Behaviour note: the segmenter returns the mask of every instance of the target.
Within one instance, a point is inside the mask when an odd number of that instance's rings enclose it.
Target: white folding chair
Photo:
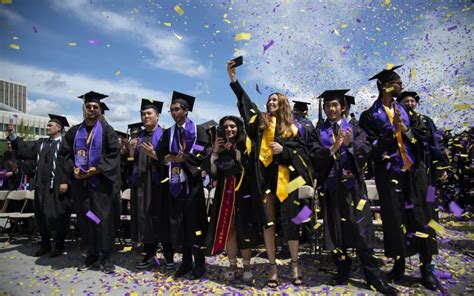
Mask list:
[[[12,191],[8,193],[7,197],[0,214],[0,218],[6,219],[3,228],[4,230],[10,222],[11,226],[12,225],[11,221],[20,219],[23,212],[26,206],[28,200],[26,197],[27,191]],[[20,211],[13,211],[9,212],[8,209],[9,204],[15,202],[20,202],[21,206],[20,207]],[[15,224],[11,230],[10,237],[14,232],[18,223]]]

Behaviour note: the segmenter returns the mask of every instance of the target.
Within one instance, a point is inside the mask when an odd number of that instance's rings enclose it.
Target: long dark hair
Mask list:
[[[235,116],[229,115],[221,118],[219,122],[219,126],[223,126],[225,122],[225,121],[230,120],[234,122],[236,124],[237,128],[237,136],[236,145],[239,150],[244,151],[245,149],[246,139],[246,135],[243,121],[239,118]]]

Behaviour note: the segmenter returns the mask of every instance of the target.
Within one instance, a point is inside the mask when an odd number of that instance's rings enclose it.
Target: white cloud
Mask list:
[[[0,9],[0,19],[6,19],[8,23],[9,22],[16,24],[17,23],[21,23],[25,21],[25,19],[20,15],[14,11],[9,9],[2,9],[4,8]]]
[[[81,101],[75,97],[91,90],[100,92],[110,96],[105,101],[110,109],[106,114],[106,118],[116,129],[125,130],[128,123],[140,121],[139,110],[141,98],[151,98],[165,102],[160,122],[169,127],[173,122],[168,112],[171,93],[145,87],[135,80],[125,79],[114,81],[106,80],[75,73],[64,73],[27,65],[17,64],[0,59],[0,79],[12,80],[27,86],[28,97],[27,112],[32,114],[45,116],[49,113],[67,115],[71,122],[76,123],[82,121],[82,114]],[[198,124],[211,119],[215,120],[229,114],[236,114],[236,107],[218,104],[200,98],[196,103],[190,118]],[[191,94],[202,93],[208,85],[202,85],[188,92]]]
[[[95,3],[94,6],[89,5],[89,1],[83,0],[57,0],[53,2],[53,7],[62,11],[75,14],[81,20],[101,30],[111,33],[119,34],[124,38],[130,37],[134,42],[138,40],[141,43],[152,53],[153,57],[145,60],[151,66],[185,75],[190,77],[203,76],[208,74],[210,70],[210,65],[203,65],[191,57],[192,53],[191,49],[193,38],[184,34],[180,33],[182,40],[178,40],[175,36],[170,34],[164,30],[157,27],[151,28],[139,18],[132,19],[118,13],[98,7],[99,3]]]

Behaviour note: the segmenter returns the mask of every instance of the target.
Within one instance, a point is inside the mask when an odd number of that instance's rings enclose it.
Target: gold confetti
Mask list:
[[[265,194],[270,194],[271,192],[270,188],[269,190],[268,188],[265,192]]]
[[[365,199],[361,199],[360,201],[359,199],[359,202],[356,208],[357,210],[362,211],[367,201]]]
[[[417,231],[413,234],[416,236],[422,238],[428,238],[429,236],[428,234],[421,232]]]
[[[179,35],[174,31],[173,32],[174,36],[179,40],[182,40],[183,38],[183,37]]]
[[[12,43],[9,45],[10,48],[18,50],[20,49],[20,45]]]
[[[287,168],[289,168],[289,170],[293,172],[294,171],[295,171],[294,167],[291,165]]]
[[[251,38],[251,33],[248,33],[242,32],[235,35],[235,41],[248,40],[252,39]]]
[[[202,235],[202,232],[199,230],[195,232],[195,235],[198,236]]]
[[[316,223],[313,227],[314,229],[318,229],[321,225],[320,223]]]
[[[428,226],[435,230],[438,234],[440,233],[444,233],[444,227],[437,222],[435,220],[431,219],[428,224]]]
[[[285,187],[288,193],[289,194],[296,190],[300,187],[306,184],[306,182],[303,177],[300,176],[296,178],[292,180],[292,181],[285,185]]]
[[[164,25],[168,27],[171,27],[171,22],[165,22]]]
[[[68,45],[71,46],[75,46],[78,44],[75,42],[69,42]]]
[[[179,14],[180,16],[184,14],[184,10],[178,5],[177,4],[174,8],[175,12]]]
[[[168,177],[164,179],[160,182],[162,183],[166,183],[169,179]]]
[[[392,179],[391,182],[395,184],[398,184],[398,180],[394,179]]]
[[[392,70],[395,65],[393,64],[389,64],[391,63],[387,64],[386,70]]]
[[[257,115],[254,115],[250,118],[249,123],[250,124],[254,123],[257,117]]]
[[[120,70],[116,70],[118,71],[115,71],[115,75],[117,76],[121,75],[121,71]]]

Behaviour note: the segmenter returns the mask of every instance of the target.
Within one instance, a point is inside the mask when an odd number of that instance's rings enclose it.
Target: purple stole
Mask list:
[[[335,190],[338,180],[343,179],[344,174],[343,173],[345,167],[349,167],[348,161],[347,148],[343,143],[340,149],[340,159],[334,161],[339,161],[341,165],[337,171],[334,166],[329,175],[327,181],[327,187],[330,192],[332,192]],[[320,129],[320,139],[321,143],[325,148],[329,149],[334,144],[334,140],[338,135],[333,135],[333,131],[331,123],[327,118],[326,120]],[[342,117],[340,129],[343,129],[344,132],[350,129],[352,133],[352,137],[354,138],[354,131],[352,126]],[[354,178],[350,178],[348,179],[344,179],[343,184],[348,190],[354,186]]]
[[[85,126],[85,123],[81,124],[75,136],[74,143],[74,160],[75,166],[79,168],[82,172],[86,172],[90,167],[96,167],[100,159],[102,150],[102,123],[98,120],[94,126],[90,134],[88,132]],[[98,183],[99,179],[95,175],[88,178],[88,182],[90,186],[95,187]]]
[[[169,150],[171,154],[175,155],[182,154],[191,153],[195,150],[197,138],[197,125],[188,118],[186,118],[184,133],[184,143],[180,143],[179,129],[177,124],[173,125],[168,131],[168,135],[170,140],[170,145]],[[169,168],[169,172],[170,192],[174,197],[178,197],[182,190],[181,185],[180,175],[182,170],[180,163],[175,162],[171,162]]]
[[[383,105],[382,101],[379,99],[374,102],[372,108],[372,112],[379,135],[383,135],[385,133],[389,130],[395,132],[395,127],[391,124]],[[396,172],[401,172],[404,165],[403,157],[402,159],[399,148],[397,148],[398,152],[390,156],[390,165],[387,165],[387,168],[392,170]],[[402,117],[403,123],[408,127],[410,127],[410,122],[409,117],[405,109],[398,102],[394,101],[394,103],[399,110]],[[403,145],[407,156],[410,161],[414,164],[414,157],[410,147],[404,143]]]
[[[303,139],[305,139],[305,135],[304,128],[297,120],[294,120],[293,124],[294,123],[298,130],[299,136]]]
[[[0,169],[0,187],[4,186],[3,185],[5,175],[7,172],[7,170],[6,169],[2,169],[1,171]]]
[[[134,155],[134,159],[136,160],[134,163],[132,174],[130,177],[130,181],[136,186],[137,185],[138,177],[138,170],[137,163],[139,158],[140,148],[141,143],[146,131],[144,130],[143,130],[139,133],[138,138],[138,142],[135,151]],[[153,147],[157,149],[158,144],[163,134],[163,129],[159,126],[158,126],[153,134],[151,142]],[[152,172],[152,179],[155,184],[160,184],[161,181],[160,178],[159,172]]]

